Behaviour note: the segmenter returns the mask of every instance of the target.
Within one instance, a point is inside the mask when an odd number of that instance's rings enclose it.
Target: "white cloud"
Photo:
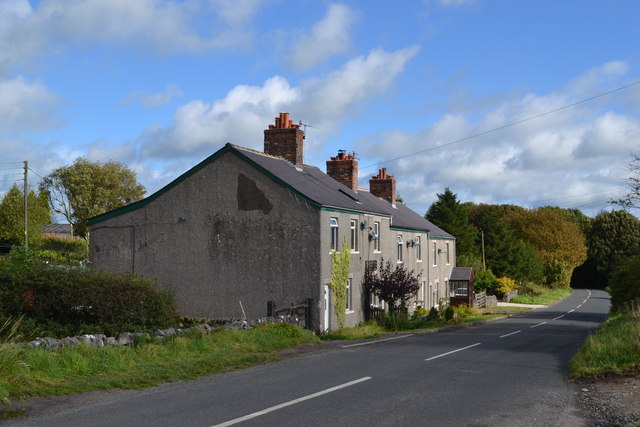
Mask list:
[[[346,53],[349,49],[351,45],[351,41],[349,29],[354,20],[355,12],[347,6],[342,4],[332,4],[329,8],[325,17],[314,25],[311,29],[309,33],[303,36],[294,43],[290,58],[290,63],[293,68],[300,70],[307,70],[324,61],[334,55]]]
[[[136,91],[125,98],[122,102],[124,104],[129,104],[137,102],[141,102],[145,106],[151,108],[159,107],[171,103],[176,98],[183,96],[183,92],[176,84],[168,84],[162,92],[149,95],[143,91]]]
[[[39,131],[53,128],[61,122],[56,113],[56,109],[60,102],[59,98],[54,94],[41,82],[30,82],[23,77],[19,76],[13,79],[0,80],[0,129],[4,135],[9,133]]]
[[[563,89],[546,94],[528,94],[516,100],[502,102],[476,120],[468,119],[478,115],[473,110],[466,115],[446,115],[423,130],[413,133],[396,130],[358,140],[355,148],[364,158],[360,163],[370,170],[375,159],[386,160],[403,157],[399,160],[379,164],[397,177],[399,194],[419,211],[426,210],[435,198],[447,185],[465,201],[496,203],[524,202],[533,205],[549,203],[584,209],[593,215],[620,191],[630,153],[640,147],[640,117],[614,112],[616,102],[625,102],[626,94],[620,93],[618,98],[609,98],[606,109],[598,102],[587,102],[549,114],[543,113],[568,105],[593,93],[577,92],[577,88],[601,88],[604,81],[619,85],[627,70],[626,62],[614,61],[588,71],[567,83]],[[432,148],[497,128],[503,129],[439,148]],[[539,117],[514,125],[509,125],[535,116]]]
[[[476,0],[439,0],[439,1],[442,5],[449,6],[458,6],[474,2]]]
[[[302,118],[321,128],[326,135],[346,120],[347,112],[357,104],[387,91],[405,65],[419,50],[416,46],[392,52],[373,50],[369,55],[356,58],[348,62],[340,69],[322,79],[315,78],[304,81],[299,87],[292,87],[285,78],[278,76],[270,78],[261,86],[237,85],[225,97],[213,102],[195,100],[179,107],[173,117],[174,125],[167,128],[148,128],[140,138],[142,157],[169,158],[202,155],[213,152],[227,142],[262,150],[262,140],[259,136],[268,123],[272,123],[275,115],[281,111],[295,112],[295,117]]]
[[[213,10],[219,14],[219,24],[211,31],[213,21],[204,26],[197,23],[207,11],[202,0],[184,2],[153,0],[42,0],[34,10],[26,0],[4,0],[0,5],[0,74],[7,74],[16,68],[35,63],[41,56],[59,53],[69,44],[86,47],[94,43],[118,44],[163,54],[179,52],[198,53],[206,50],[246,45],[250,41],[251,33],[246,27],[249,21],[261,5],[260,1],[235,2],[235,10],[228,1],[213,2]]]

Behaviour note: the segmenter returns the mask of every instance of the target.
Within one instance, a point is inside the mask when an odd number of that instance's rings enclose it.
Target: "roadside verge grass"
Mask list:
[[[520,295],[512,299],[511,302],[515,303],[548,305],[554,303],[563,299],[570,295],[574,291],[570,288],[549,288],[538,285],[528,284],[522,284],[520,291]]]
[[[569,365],[572,378],[589,377],[599,377],[611,374],[617,375],[636,372],[640,369],[640,301],[636,301],[625,308],[612,313],[596,334],[589,337],[575,356],[570,360]]]
[[[219,330],[209,334],[197,328],[182,336],[170,336],[159,342],[154,340],[131,348],[120,346],[97,348],[84,345],[65,348],[59,351],[40,349],[30,349],[22,345],[0,344],[0,399],[6,403],[11,399],[21,399],[33,396],[48,396],[95,390],[104,390],[113,388],[140,389],[169,381],[194,379],[198,377],[250,366],[257,363],[281,359],[274,351],[305,343],[316,343],[320,341],[311,332],[286,323],[262,325],[249,330]]]

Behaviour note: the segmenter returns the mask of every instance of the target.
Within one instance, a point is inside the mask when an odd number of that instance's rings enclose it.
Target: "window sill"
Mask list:
[[[354,254],[358,254],[361,252],[357,251],[353,251],[353,250],[349,253]]]
[[[421,261],[423,260],[419,259],[417,260],[416,261],[416,262],[421,263],[423,262]]]
[[[372,252],[375,254],[381,254],[382,252],[383,251],[375,250]]]
[[[345,314],[352,314],[356,312],[353,310],[347,310],[346,309]]]

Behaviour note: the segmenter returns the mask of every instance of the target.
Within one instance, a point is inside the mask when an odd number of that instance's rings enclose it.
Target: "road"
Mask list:
[[[102,392],[69,399],[69,404],[34,412],[34,416],[8,421],[6,425],[53,426],[223,426],[227,425],[260,426],[286,425],[301,426],[555,426],[578,426],[587,424],[578,406],[578,387],[567,380],[567,363],[589,333],[593,333],[605,319],[609,310],[609,297],[604,291],[579,289],[566,299],[552,306],[483,325],[438,334],[403,336],[373,344],[343,342],[341,347],[279,362],[187,382],[177,382],[141,391]]]

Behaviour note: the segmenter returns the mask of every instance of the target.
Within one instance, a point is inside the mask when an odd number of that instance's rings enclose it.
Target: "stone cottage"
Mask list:
[[[303,163],[304,131],[290,120],[288,113],[281,113],[264,133],[264,153],[228,144],[150,196],[140,201],[90,219],[90,259],[95,264],[115,271],[132,273],[156,280],[159,285],[175,292],[180,313],[187,316],[217,318],[241,317],[256,318],[267,315],[268,302],[273,301],[279,306],[311,302],[311,327],[317,331],[336,329],[337,322],[327,284],[331,275],[331,254],[346,242],[351,252],[351,258],[345,326],[355,326],[364,319],[364,304],[380,305],[363,294],[365,268],[374,268],[382,259],[401,264],[421,275],[422,286],[415,298],[415,304],[429,308],[448,296],[448,280],[455,263],[455,239],[396,200],[395,179],[383,168],[371,179],[369,191],[358,188],[358,162],[343,150],[326,162],[327,173]]]

